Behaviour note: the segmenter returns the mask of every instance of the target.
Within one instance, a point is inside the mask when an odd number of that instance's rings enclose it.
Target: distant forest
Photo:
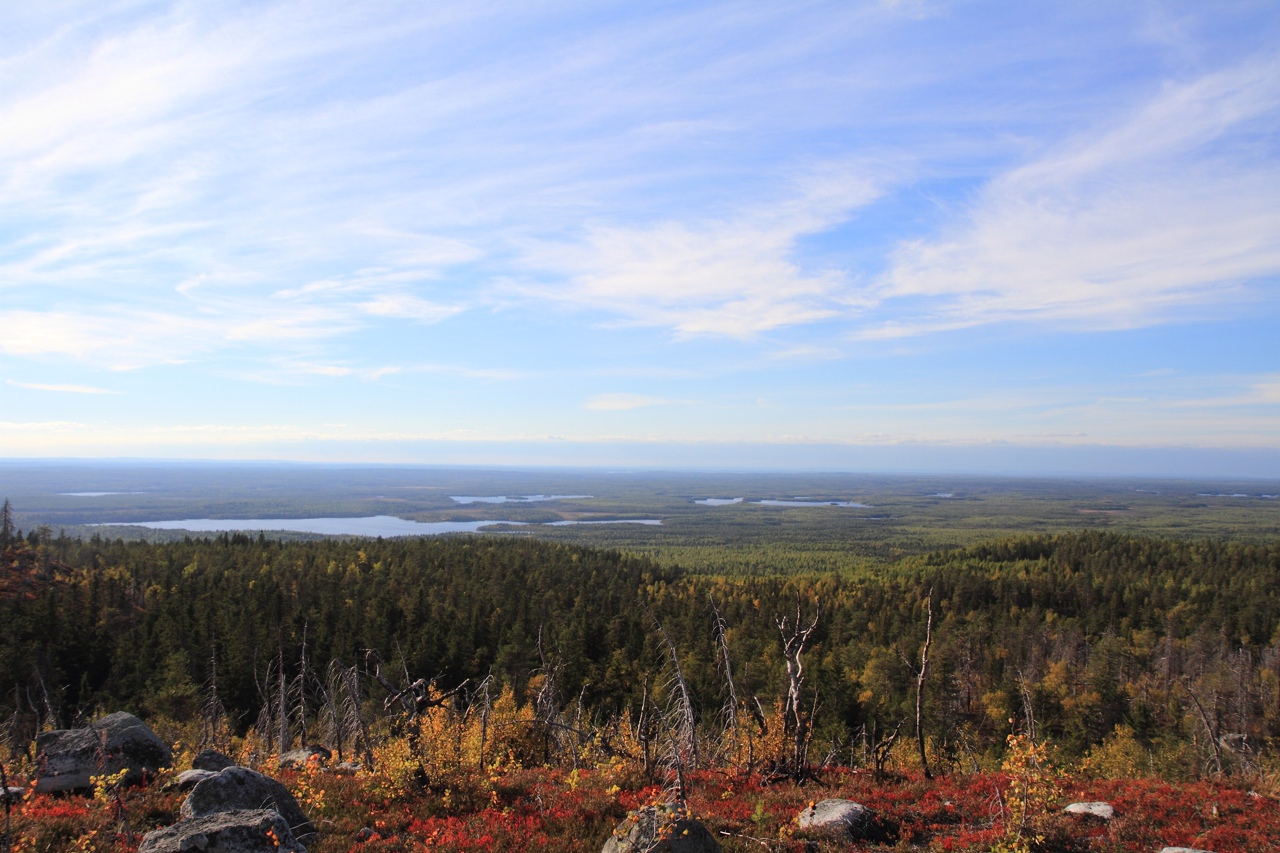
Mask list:
[[[133,710],[154,719],[192,720],[206,710],[212,692],[236,733],[265,726],[299,739],[318,730],[327,671],[351,672],[360,701],[379,709],[393,688],[423,677],[458,706],[476,700],[475,685],[508,690],[522,706],[554,700],[560,711],[601,726],[671,700],[671,691],[686,688],[693,726],[710,736],[724,729],[726,716],[764,733],[772,721],[811,740],[810,759],[858,764],[914,737],[919,685],[920,736],[936,766],[964,766],[999,753],[1012,726],[1028,729],[1071,759],[1124,756],[1137,771],[1170,776],[1248,768],[1280,738],[1280,546],[1093,533],[1015,538],[907,559],[879,572],[739,577],[693,574],[614,551],[521,539],[455,537],[283,543],[239,534],[161,544],[29,535],[8,529],[0,563],[0,733],[19,751],[39,727],[70,725],[99,710]],[[786,641],[808,627],[799,682],[788,674]]]

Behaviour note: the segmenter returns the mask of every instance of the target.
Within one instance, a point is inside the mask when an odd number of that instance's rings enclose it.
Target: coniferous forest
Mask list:
[[[19,533],[8,526],[0,568],[0,673],[4,767],[12,780],[40,772],[35,737],[127,708],[175,745],[176,765],[211,747],[282,775],[309,810],[329,823],[311,850],[595,849],[630,808],[665,802],[696,808],[729,849],[848,849],[796,833],[792,813],[820,791],[858,798],[878,810],[858,844],[872,848],[1137,851],[1171,836],[1229,851],[1266,850],[1276,829],[1257,821],[1276,795],[1280,698],[1280,546],[1215,539],[1177,539],[1108,532],[1023,536],[914,556],[875,569],[791,574],[710,574],[614,550],[504,536],[288,541],[238,534],[160,543]],[[177,800],[158,785],[128,796],[107,778],[84,805],[29,796],[17,811],[20,849],[136,850],[128,815],[150,827],[173,823]],[[1123,820],[1086,828],[1059,813],[1070,796],[1114,799],[1130,812]],[[288,771],[283,755],[300,747],[326,749],[356,776]],[[1177,806],[1187,796],[1213,799],[1212,813]]]
[[[288,711],[299,728],[320,712],[323,675],[330,663],[364,671],[377,659],[388,672],[430,679],[441,691],[483,683],[529,702],[532,683],[554,672],[558,700],[601,722],[637,712],[645,701],[665,701],[673,655],[677,657],[700,728],[716,727],[725,699],[724,662],[730,661],[739,712],[758,716],[786,698],[789,686],[783,640],[788,631],[813,625],[803,650],[805,703],[815,703],[811,746],[858,763],[871,732],[890,730],[914,714],[918,663],[931,618],[930,667],[923,680],[923,737],[939,762],[956,763],[1002,747],[1010,718],[1025,719],[1072,757],[1081,758],[1119,736],[1134,740],[1168,773],[1245,768],[1265,757],[1280,730],[1280,547],[1090,533],[1013,539],[910,559],[886,571],[855,576],[725,577],[689,573],[617,552],[497,537],[279,543],[241,535],[159,544],[100,539],[42,541],[35,535],[7,547],[0,605],[0,675],[10,736],[28,736],[46,722],[68,725],[99,708],[136,707],[161,718],[194,717],[214,682],[233,730],[241,735],[271,708],[278,678],[299,684],[300,697]],[[381,703],[376,679],[362,687]]]

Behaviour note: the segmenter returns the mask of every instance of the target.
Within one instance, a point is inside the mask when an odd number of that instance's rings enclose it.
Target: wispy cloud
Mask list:
[[[593,411],[628,411],[642,408],[669,404],[676,401],[661,398],[637,394],[619,393],[609,393],[595,396],[584,402],[583,408]]]
[[[91,386],[71,384],[47,384],[23,382],[14,380],[7,380],[7,384],[25,389],[63,393],[97,395],[119,394],[118,391]]]
[[[1280,168],[1271,160],[1250,154],[1256,134],[1274,133],[1280,100],[1280,64],[1273,60],[1213,73],[1188,83],[1172,84],[1126,119],[1101,132],[1072,139],[1058,150],[991,180],[961,219],[951,224],[940,238],[909,241],[896,250],[893,266],[873,290],[877,299],[901,305],[901,318],[885,319],[861,332],[866,337],[893,337],[1019,319],[1100,328],[1139,327],[1179,317],[1186,308],[1247,298],[1249,284],[1280,273]]]
[[[798,240],[825,230],[877,197],[880,191],[866,175],[831,175],[820,185],[773,206],[746,211],[731,220],[694,223],[677,221],[637,227],[597,225],[589,228],[580,243],[538,244],[528,255],[530,264],[569,276],[565,284],[530,289],[535,293],[568,304],[606,311],[633,324],[669,328],[684,336],[715,335],[745,338],[774,329],[828,319],[845,312],[855,299],[847,274],[837,270],[805,270],[795,257]]]
[[[357,307],[366,313],[377,316],[403,318],[425,323],[435,323],[459,313],[462,309],[458,306],[444,305],[408,295],[383,295],[369,301],[358,303]]]

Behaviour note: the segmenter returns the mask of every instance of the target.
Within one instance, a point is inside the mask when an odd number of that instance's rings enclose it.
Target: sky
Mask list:
[[[0,6],[0,457],[136,457],[519,465],[555,464],[1280,476],[1280,8],[1273,2],[704,2],[272,2],[49,2]]]

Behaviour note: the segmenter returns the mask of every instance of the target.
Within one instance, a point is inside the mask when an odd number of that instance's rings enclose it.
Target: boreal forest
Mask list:
[[[1258,786],[1280,767],[1280,544],[1093,531],[1009,537],[907,557],[872,570],[715,574],[616,550],[510,536],[283,541],[238,533],[157,543],[18,532],[9,525],[0,566],[0,721],[9,768],[31,766],[39,733],[79,726],[105,713],[126,708],[187,749],[215,746],[254,766],[314,744],[373,775],[388,802],[413,790],[451,799],[468,787],[455,774],[476,767],[499,802],[498,774],[525,770],[578,775],[626,766],[634,790],[666,791],[668,801],[690,802],[696,787],[786,785],[788,790],[846,780],[987,779],[994,771],[1001,813],[1049,796],[1033,785],[1001,793],[1020,767],[1054,767],[1082,778]],[[1004,818],[992,818],[967,850],[1002,839],[1014,849],[1062,849]],[[598,842],[577,818],[586,840],[545,839],[549,849],[583,849]],[[902,843],[902,819],[871,841]],[[626,813],[591,807],[600,828]],[[629,803],[612,775],[613,810]],[[457,850],[476,840],[458,835]]]

